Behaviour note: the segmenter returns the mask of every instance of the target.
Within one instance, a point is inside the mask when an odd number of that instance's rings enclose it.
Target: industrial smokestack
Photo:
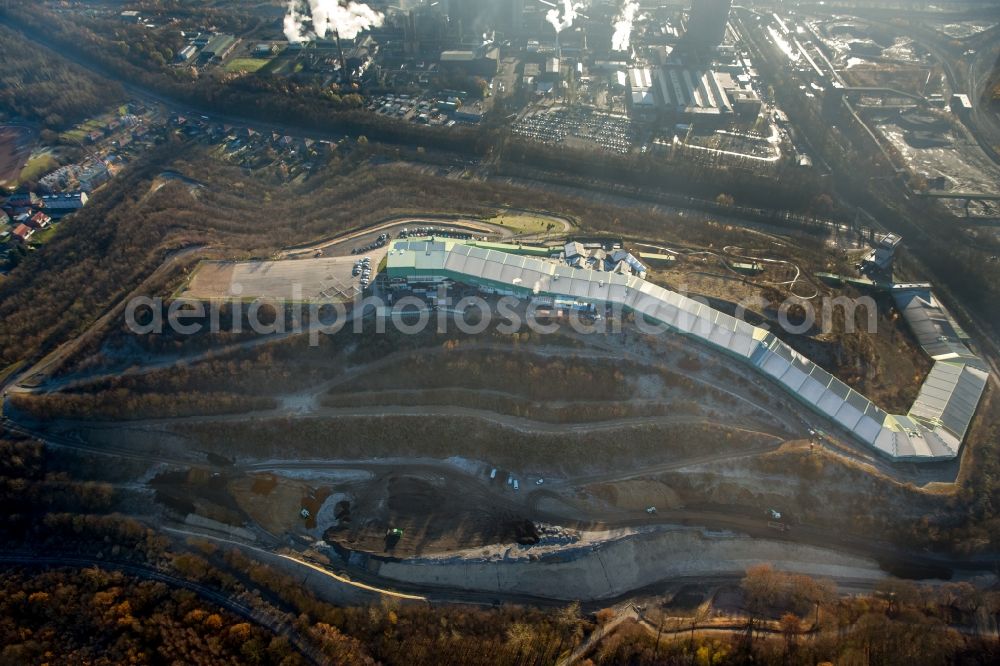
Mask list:
[[[350,74],[347,68],[346,61],[342,47],[339,31],[335,31],[334,34],[338,51],[339,58],[341,69],[341,80],[343,84],[349,85],[352,83]]]

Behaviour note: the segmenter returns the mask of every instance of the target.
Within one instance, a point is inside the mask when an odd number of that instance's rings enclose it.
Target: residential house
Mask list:
[[[13,231],[13,239],[18,242],[27,242],[32,237],[35,232],[33,229],[23,224],[19,224]]]
[[[47,228],[52,219],[49,216],[39,210],[27,220],[26,225],[36,230],[41,230]]]

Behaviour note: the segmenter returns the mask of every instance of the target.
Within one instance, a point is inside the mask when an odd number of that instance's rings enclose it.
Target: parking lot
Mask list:
[[[631,120],[625,116],[604,113],[587,109],[569,109],[561,107],[555,109],[530,112],[518,121],[513,128],[513,134],[551,145],[567,143],[571,144],[580,142],[622,154],[630,152],[634,142],[634,130]]]
[[[360,257],[325,257],[285,261],[210,262],[201,265],[181,294],[183,298],[210,299],[284,299],[292,301],[318,301],[327,302],[352,300],[362,289],[360,270],[356,275],[353,270]],[[386,250],[384,248],[368,257],[372,268],[371,279]]]
[[[237,298],[247,300],[258,298],[326,302],[351,300],[375,283],[379,266],[395,239],[430,236],[440,238],[502,240],[509,231],[502,227],[479,221],[465,221],[453,223],[417,218],[376,227],[369,231],[354,234],[310,248],[300,248],[277,254],[278,259],[240,262],[206,261],[197,267],[188,283],[178,293],[178,297],[205,300]]]

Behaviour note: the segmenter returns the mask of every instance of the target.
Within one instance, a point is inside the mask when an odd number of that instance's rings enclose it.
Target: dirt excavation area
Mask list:
[[[662,481],[642,478],[579,485],[553,478],[551,490],[536,482],[516,492],[507,482],[508,472],[500,470],[494,477],[470,461],[455,459],[443,464],[395,461],[310,471],[285,468],[222,477],[172,472],[160,475],[155,483],[161,497],[186,498],[191,510],[222,522],[245,524],[283,541],[290,536],[332,558],[347,550],[369,571],[387,580],[484,592],[589,600],[613,598],[662,580],[738,576],[751,566],[767,560],[780,570],[861,583],[879,580],[886,575],[873,560],[736,530],[686,527],[671,521],[686,511],[682,495]],[[659,515],[647,513],[648,503],[657,503]]]
[[[501,493],[476,487],[472,480],[442,469],[425,469],[400,462],[398,472],[383,464],[377,471],[342,469],[326,473],[281,471],[256,473],[234,479],[227,486],[235,502],[250,520],[271,534],[278,536],[288,534],[368,553],[402,556],[448,552],[467,547],[535,539],[535,529],[524,506]]]
[[[620,596],[656,581],[689,577],[740,576],[750,567],[761,562],[771,562],[775,569],[840,580],[873,581],[886,577],[873,560],[843,555],[820,548],[752,538],[730,533],[711,533],[696,529],[666,529],[630,534],[612,534],[596,535],[576,548],[563,548],[557,553],[529,557],[523,548],[511,547],[502,558],[483,557],[473,551],[457,553],[446,559],[428,558],[380,562],[377,571],[381,577],[391,580],[469,590],[524,594],[556,599],[606,599]],[[611,539],[596,545],[592,542],[596,536]]]

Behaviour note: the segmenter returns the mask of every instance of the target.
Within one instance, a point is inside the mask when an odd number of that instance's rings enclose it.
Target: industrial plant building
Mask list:
[[[629,108],[635,116],[647,119],[657,118],[666,121],[679,122],[724,123],[738,116],[755,118],[761,110],[761,100],[748,84],[744,84],[730,74],[703,67],[687,66],[681,58],[668,58],[663,66],[653,69],[643,67],[630,69],[627,82],[629,87]]]
[[[716,48],[723,42],[731,6],[731,0],[693,0],[690,12],[684,39],[688,46],[694,50],[708,50]]]
[[[443,51],[439,59],[441,72],[450,74],[470,76],[479,76],[490,79],[497,74],[499,67],[499,49],[494,48],[479,47],[475,49],[453,50]]]
[[[766,376],[818,414],[831,420],[859,441],[893,460],[927,461],[953,459],[957,455],[989,376],[984,363],[969,350],[951,319],[928,292],[899,290],[898,301],[917,328],[919,340],[937,335],[950,341],[943,347],[927,346],[936,362],[909,414],[890,415],[779,339],[774,334],[633,275],[576,268],[539,258],[448,240],[397,241],[387,254],[386,273],[391,285],[426,288],[438,284],[458,283],[477,287],[484,292],[526,298],[551,297],[592,304],[598,309],[608,305],[638,314],[727,354]]]

